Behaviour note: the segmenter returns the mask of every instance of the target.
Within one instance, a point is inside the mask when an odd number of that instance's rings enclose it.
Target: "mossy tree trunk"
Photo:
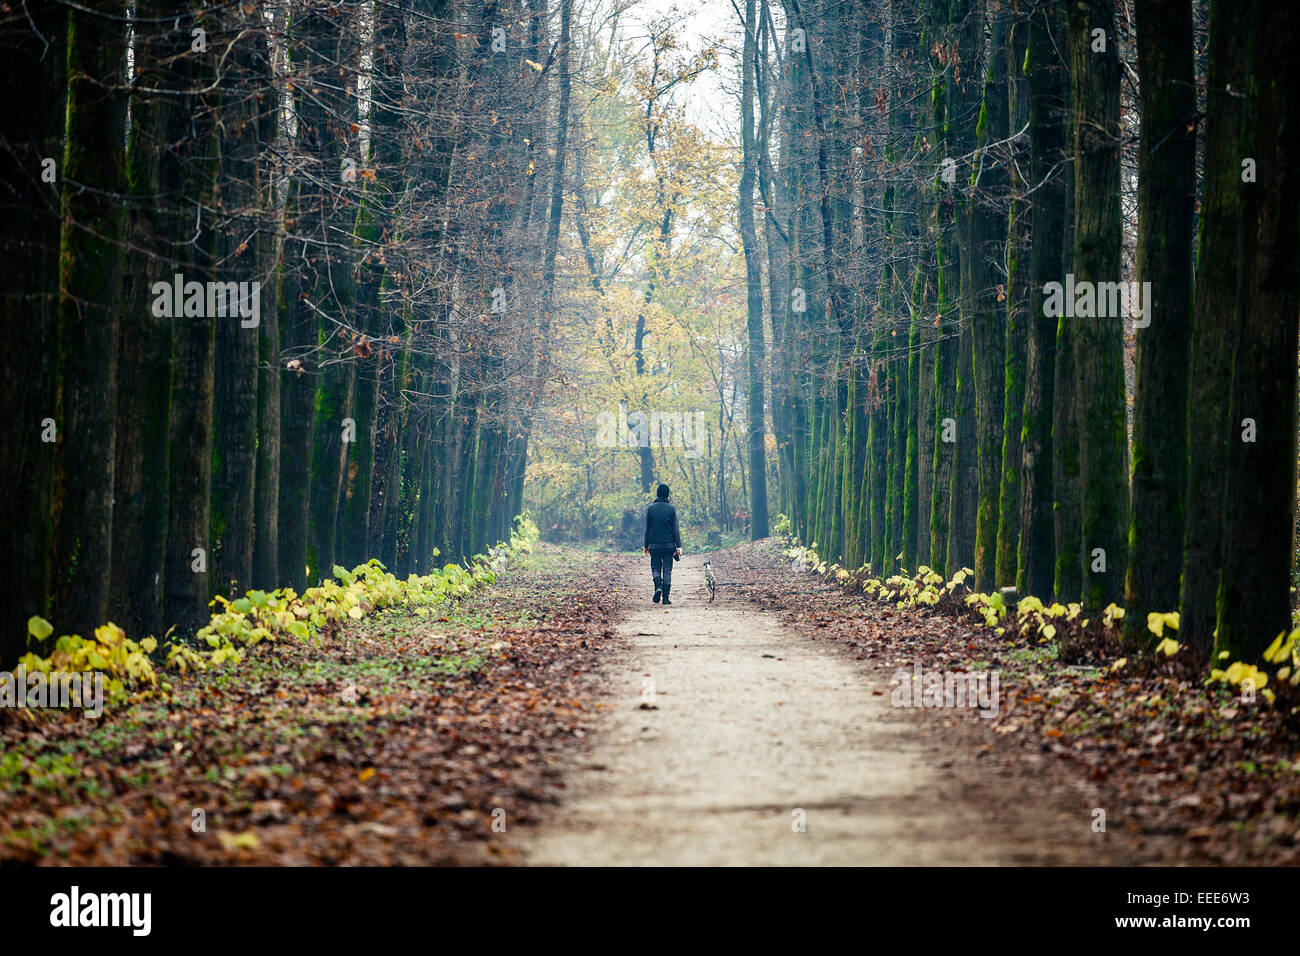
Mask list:
[[[189,219],[181,213],[190,157],[185,148],[165,148],[164,144],[197,145],[188,139],[191,32],[181,20],[136,35],[134,50],[136,92],[132,94],[128,170],[132,198],[127,209],[126,240],[132,262],[124,269],[119,350],[113,582],[110,614],[131,635],[164,633],[163,584],[168,529],[173,332],[186,320],[154,314],[153,282],[172,283],[176,272],[184,272],[184,245]],[[166,13],[161,3],[141,3],[136,12],[145,22]]]
[[[1290,593],[1296,499],[1297,354],[1300,308],[1300,188],[1289,165],[1300,152],[1300,122],[1295,105],[1300,96],[1300,77],[1289,60],[1300,41],[1300,27],[1292,10],[1263,2],[1252,3],[1250,32],[1257,50],[1254,73],[1247,86],[1255,94],[1257,182],[1245,184],[1237,314],[1239,323],[1233,373],[1232,422],[1233,434],[1229,441],[1222,572],[1219,585],[1217,651],[1227,651],[1233,660],[1257,661],[1272,640],[1292,627]]]
[[[1017,580],[1021,528],[1024,404],[1026,396],[1028,345],[1032,327],[1029,258],[1032,245],[1032,205],[1025,173],[1031,173],[1028,136],[1015,136],[1028,123],[1028,82],[1023,69],[1027,50],[1030,12],[1027,3],[1022,15],[1008,24],[1007,38],[1008,100],[1008,131],[1013,138],[1008,148],[1009,204],[1006,257],[1006,304],[1005,355],[1001,470],[994,578],[995,587],[1015,586]]]
[[[986,67],[979,137],[984,150],[977,162],[972,227],[971,291],[973,298],[973,342],[978,491],[974,549],[975,588],[980,591],[990,591],[996,586],[996,553],[1002,469],[1006,350],[1007,286],[1003,273],[1007,236],[1008,156],[1007,43],[1010,8],[1005,4],[992,13],[994,20],[989,61]]]
[[[757,83],[756,47],[759,28],[756,0],[746,0],[742,65],[742,95],[741,99],[743,171],[740,181],[739,220],[746,274],[747,306],[747,445],[750,474],[750,527],[751,541],[768,537],[768,510],[766,473],[765,386],[764,377],[765,355],[761,253],[754,214],[754,193],[758,172],[758,137],[756,132],[754,103]]]
[[[363,179],[348,167],[361,168],[355,95],[360,3],[348,3],[337,8],[313,10],[302,24],[304,51],[302,84],[316,83],[299,101],[299,137],[312,155],[315,175],[324,180],[312,188],[311,202],[297,212],[310,239],[304,305],[317,319],[314,414],[310,451],[310,492],[306,561],[312,583],[330,577],[336,560],[337,528],[343,477],[357,430],[351,411],[355,373],[351,327],[355,320],[356,293],[352,243],[356,206]]]
[[[258,327],[248,327],[242,313],[217,316],[213,414],[214,422],[211,528],[213,590],[233,597],[252,587],[257,454],[262,305],[276,290],[258,288]],[[261,83],[272,71],[265,37],[259,28],[262,12],[247,13],[232,7],[215,46],[227,64],[222,75],[218,146],[218,217],[214,230],[214,282],[261,283],[266,274],[261,241],[260,138],[262,110],[275,108],[259,96]]]
[[[1231,0],[1215,0],[1210,7],[1203,176],[1188,383],[1187,447],[1188,461],[1186,496],[1193,505],[1187,510],[1181,574],[1179,639],[1188,643],[1205,660],[1213,649],[1217,612],[1216,603],[1223,552],[1225,485],[1229,446],[1240,439],[1240,424],[1233,422],[1230,407],[1233,357],[1237,340],[1237,295],[1243,200],[1247,191],[1259,185],[1243,183],[1242,157],[1254,157],[1250,102],[1243,94],[1249,69],[1249,5]]]
[[[60,174],[65,181],[59,272],[59,325],[61,408],[56,418],[60,440],[55,481],[55,553],[60,569],[54,583],[54,611],[58,633],[89,634],[106,620],[111,579],[116,418],[121,239],[124,220],[122,199],[128,188],[125,157],[127,98],[125,71],[125,5],[117,0],[100,1],[70,11],[67,32],[67,129]],[[40,422],[34,421],[29,425],[39,432]]]
[[[215,320],[207,314],[202,317],[183,316],[174,319],[174,344],[170,428],[169,514],[165,582],[165,619],[183,632],[192,632],[208,620],[212,566],[211,525]],[[181,189],[179,207],[190,222],[182,271],[186,281],[204,283],[212,278],[214,180],[217,156],[215,126],[214,56],[190,50],[184,58],[189,72],[184,108],[187,120],[184,148],[187,157]],[[216,32],[215,19],[200,15],[192,24],[212,34]]]
[[[1124,600],[1125,611],[1124,636],[1130,642],[1153,640],[1146,626],[1147,613],[1171,611],[1178,606],[1186,497],[1187,439],[1186,430],[1169,424],[1186,420],[1187,408],[1189,343],[1192,313],[1193,220],[1196,188],[1192,9],[1190,0],[1138,0],[1136,6],[1142,125],[1139,153],[1138,235],[1136,281],[1150,284],[1150,294],[1142,296],[1148,324],[1135,330],[1137,354],[1133,412],[1133,448],[1128,568]]]
[[[1060,0],[1033,0],[1029,18],[1027,82],[1030,143],[1030,185],[1034,192],[1030,262],[1025,395],[1022,420],[1022,493],[1017,590],[1046,599],[1053,592],[1055,576],[1054,485],[1055,473],[1053,414],[1055,389],[1057,320],[1044,312],[1044,285],[1063,279],[1064,240],[1067,205],[1065,175],[1062,167],[1065,157],[1066,70],[1059,41],[1065,20]]]
[[[1079,416],[1080,507],[1083,572],[1082,602],[1091,611],[1122,600],[1127,551],[1128,513],[1127,427],[1124,361],[1124,316],[1099,315],[1066,320],[1074,330],[1074,413]],[[1122,226],[1120,203],[1120,67],[1113,0],[1072,0],[1069,12],[1075,166],[1073,273],[1077,282],[1116,283],[1121,282]],[[1105,31],[1104,49],[1100,47],[1098,30]]]

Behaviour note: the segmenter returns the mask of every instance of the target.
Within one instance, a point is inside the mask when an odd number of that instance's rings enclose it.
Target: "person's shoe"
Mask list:
[[[666,597],[664,597],[662,603],[663,605],[668,606],[666,605],[671,605],[672,602]]]
[[[661,590],[657,587],[654,592],[653,601],[656,604],[660,602],[661,598]]]

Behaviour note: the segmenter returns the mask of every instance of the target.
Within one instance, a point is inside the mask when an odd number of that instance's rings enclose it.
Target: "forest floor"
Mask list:
[[[1261,725],[1203,709],[1192,689],[1181,709],[1156,704],[1149,682],[1108,679],[1096,669],[1058,666],[1047,647],[1018,647],[954,618],[883,607],[794,569],[773,541],[713,553],[719,598],[709,605],[698,554],[676,565],[673,607],[650,604],[648,563],[641,555],[605,555],[542,546],[522,565],[454,606],[377,614],[315,643],[260,645],[239,666],[179,681],[170,697],[141,700],[96,719],[0,710],[0,863],[132,865],[310,864],[1023,864],[1291,863],[1297,861],[1297,756],[1280,757],[1294,740],[1262,736]],[[915,665],[937,670],[996,669],[1001,678],[997,715],[986,719],[971,709],[891,707],[892,674]]]
[[[848,653],[784,626],[776,615],[757,607],[726,583],[717,602],[704,604],[702,556],[688,556],[676,567],[677,598],[669,609],[648,601],[649,580],[643,561],[619,561],[634,608],[618,623],[619,646],[608,684],[611,701],[598,730],[570,769],[570,797],[529,842],[529,860],[533,864],[660,865],[965,864],[1070,859],[1069,847],[1052,838],[1063,827],[1018,803],[987,815],[984,808],[1001,804],[994,791],[969,792],[975,777],[956,778],[938,743],[912,730]],[[722,579],[755,580],[755,566],[726,553],[714,556]]]
[[[89,721],[77,713],[44,714],[36,725],[23,722],[24,711],[0,710],[0,863],[103,865],[481,864],[513,861],[515,853],[503,837],[557,798],[556,756],[583,734],[598,688],[594,671],[609,641],[617,593],[611,573],[589,555],[541,547],[522,564],[454,605],[391,612],[352,623],[326,640],[258,645],[236,666],[178,681],[170,699],[142,700]]]
[[[1293,864],[1300,859],[1300,739],[1262,705],[1256,712],[1198,680],[1060,664],[1051,642],[1026,643],[948,616],[889,607],[794,568],[771,540],[712,554],[720,587],[716,604],[704,604],[700,555],[679,564],[677,591],[685,598],[666,611],[649,604],[640,560],[625,579],[634,607],[615,632],[622,638],[609,685],[614,704],[572,768],[573,795],[532,840],[533,862],[956,864]],[[896,672],[998,672],[1000,700],[990,718],[971,707],[922,709],[890,706]],[[638,697],[645,678],[653,678],[656,710],[644,711]],[[796,810],[803,810],[806,832],[793,830]]]
[[[1174,858],[1177,848],[1158,838],[1137,847],[1113,830],[1094,832],[1090,826],[1100,797],[1094,785],[1071,786],[1032,755],[990,757],[991,743],[1002,740],[983,719],[968,727],[965,716],[893,708],[890,701],[889,667],[874,663],[827,624],[830,619],[873,641],[901,640],[899,650],[933,623],[903,616],[882,625],[880,609],[846,607],[838,590],[793,569],[769,542],[707,555],[687,555],[674,571],[674,604],[664,609],[649,602],[649,578],[643,559],[617,558],[630,609],[617,625],[617,643],[607,685],[609,701],[596,732],[568,760],[569,796],[525,842],[532,864],[837,865],[969,865],[1157,862]],[[716,602],[708,604],[701,564],[710,556],[720,584]]]

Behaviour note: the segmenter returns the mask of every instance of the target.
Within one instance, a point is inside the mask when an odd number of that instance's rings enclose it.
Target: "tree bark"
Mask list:
[[[1122,315],[1067,320],[1076,331],[1074,358],[1076,409],[1082,412],[1080,423],[1081,542],[1083,554],[1083,605],[1092,611],[1122,600],[1127,552],[1128,510],[1127,428],[1123,349],[1124,323]],[[1120,145],[1119,98],[1120,70],[1113,0],[1072,0],[1069,10],[1075,165],[1074,240],[1073,270],[1075,282],[1116,283],[1121,281]],[[1105,50],[1096,49],[1095,30],[1105,31]]]
[[[1229,441],[1222,570],[1218,595],[1217,652],[1228,652],[1230,660],[1256,661],[1273,640],[1292,627],[1290,593],[1296,490],[1296,358],[1300,328],[1300,276],[1294,266],[1300,258],[1300,189],[1289,166],[1300,147],[1300,125],[1295,112],[1300,80],[1288,58],[1300,40],[1300,28],[1291,10],[1255,0],[1251,5],[1251,30],[1258,53],[1248,87],[1255,92],[1257,182],[1244,184],[1243,232],[1237,310],[1239,325],[1233,373],[1232,422],[1233,434]],[[1247,440],[1247,421],[1254,425],[1254,440]]]
[[[753,206],[758,163],[758,144],[755,130],[754,105],[757,66],[755,49],[758,27],[756,20],[756,0],[746,0],[742,65],[742,132],[743,171],[740,181],[739,216],[746,275],[747,301],[747,437],[750,501],[750,540],[758,540],[768,536],[768,511],[766,478],[765,409],[763,302],[760,251]]]
[[[1031,214],[1032,232],[1025,395],[1023,413],[1022,492],[1017,590],[1045,599],[1052,593],[1055,574],[1053,406],[1056,372],[1056,320],[1044,313],[1044,284],[1062,280],[1066,199],[1065,178],[1062,167],[1065,149],[1065,66],[1060,53],[1064,49],[1063,10],[1060,0],[1033,0],[1029,18],[1027,87],[1030,130],[1031,185],[1035,190]]]
[[[251,587],[253,568],[254,489],[257,466],[258,368],[261,335],[258,328],[246,327],[241,315],[216,316],[216,344],[213,411],[214,429],[211,526],[213,585],[215,592],[234,597]],[[259,261],[260,203],[258,176],[260,161],[258,83],[271,72],[259,26],[261,12],[247,15],[237,8],[230,10],[231,23],[223,24],[226,68],[222,81],[218,145],[218,224],[214,231],[214,282],[261,282],[263,262]],[[264,294],[259,290],[259,325]]]
[[[977,160],[971,243],[973,253],[971,291],[974,298],[973,336],[978,487],[974,556],[975,586],[978,591],[989,592],[996,586],[996,552],[1000,500],[1006,370],[1005,354],[1006,286],[1001,278],[1007,235],[1006,207],[1010,180],[1006,162],[1008,129],[1007,72],[1007,39],[1009,8],[1004,4],[995,11],[989,62],[986,68],[979,137],[984,149]],[[993,152],[988,144],[998,144]]]
[[[1023,70],[1027,50],[1030,13],[1027,4],[1008,28],[1008,129],[1011,136],[1009,167],[1010,202],[1006,259],[1006,323],[1001,475],[995,566],[995,587],[1016,586],[1021,528],[1024,406],[1027,382],[1028,343],[1032,330],[1030,257],[1032,246],[1032,205],[1023,171],[1031,171],[1028,136],[1015,135],[1028,123],[1028,82]]]
[[[1146,627],[1147,613],[1173,610],[1178,605],[1186,496],[1187,444],[1185,430],[1168,424],[1186,420],[1190,326],[1193,223],[1196,187],[1192,13],[1190,0],[1137,0],[1136,11],[1142,124],[1139,154],[1138,236],[1136,280],[1150,285],[1150,294],[1142,293],[1148,326],[1137,328],[1136,382],[1134,391],[1131,508],[1124,630],[1126,640],[1136,643],[1154,639]]]
[[[67,34],[67,134],[61,174],[68,184],[63,193],[63,229],[59,265],[60,380],[62,384],[62,408],[57,420],[60,438],[56,476],[56,515],[55,554],[60,570],[53,588],[57,633],[89,634],[106,619],[111,578],[117,383],[117,351],[120,314],[118,299],[123,209],[121,198],[127,191],[124,141],[126,133],[125,38],[125,5],[118,0],[101,0],[70,11]]]
[[[6,571],[6,598],[0,611],[0,666],[11,666],[27,649],[27,619],[33,615],[50,616],[49,595],[53,527],[51,515],[52,481],[58,437],[63,428],[55,404],[59,346],[59,259],[62,185],[65,175],[61,143],[66,121],[67,11],[58,4],[39,4],[0,20],[0,48],[8,64],[0,81],[0,127],[10,139],[0,155],[0,249],[0,271],[7,294],[0,297],[0,323],[6,331],[6,346],[0,353],[0,444],[5,450],[8,478],[6,493],[0,497],[0,550],[14,558]],[[41,173],[50,168],[55,180],[48,183]],[[45,431],[53,423],[54,435]]]
[[[1179,640],[1187,642],[1201,658],[1208,659],[1213,648],[1224,533],[1224,497],[1230,444],[1240,440],[1240,418],[1234,424],[1231,413],[1232,365],[1237,339],[1237,297],[1243,202],[1246,191],[1259,186],[1242,183],[1242,158],[1256,155],[1251,139],[1252,127],[1247,97],[1249,4],[1228,0],[1215,0],[1210,7],[1203,178],[1190,356],[1187,434],[1188,463],[1186,500],[1193,505],[1187,510],[1181,575]]]

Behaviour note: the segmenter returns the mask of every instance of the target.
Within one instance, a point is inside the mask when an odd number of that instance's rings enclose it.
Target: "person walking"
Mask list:
[[[650,556],[652,576],[654,584],[653,602],[670,605],[671,576],[673,561],[680,559],[682,547],[676,510],[669,501],[670,491],[668,485],[660,483],[658,487],[656,500],[647,507],[643,547],[644,553]]]

